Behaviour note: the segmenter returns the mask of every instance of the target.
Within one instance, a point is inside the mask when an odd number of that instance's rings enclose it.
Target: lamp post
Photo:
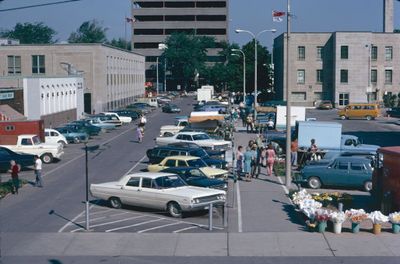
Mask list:
[[[246,61],[245,53],[240,49],[231,49],[232,52],[240,52],[242,54],[243,58],[243,104],[245,104],[246,88],[246,70],[245,59]],[[234,55],[239,55],[237,54],[231,54]]]
[[[265,32],[270,32],[275,33],[276,31],[276,29],[266,29],[261,31],[256,34],[248,30],[236,29],[235,32],[238,33],[247,33],[251,35],[253,37],[254,41],[255,56],[254,76],[254,101],[255,119],[257,116],[256,108],[257,106],[257,92],[258,94],[257,85],[257,66],[258,62],[257,53],[257,40],[258,36]]]
[[[164,91],[166,91],[166,59],[164,56]],[[167,49],[168,48],[167,45],[163,43],[159,43],[158,45],[158,49],[163,51]],[[157,61],[157,70],[158,68],[158,59]],[[158,86],[157,88],[157,95],[158,93]],[[158,82],[158,76],[157,78],[157,84]]]
[[[291,23],[291,19],[290,0],[287,0],[287,32],[286,55],[286,99],[287,103],[286,110],[286,158],[285,175],[286,173],[285,184],[288,189],[291,184],[291,160],[290,156],[291,152],[291,94],[289,80],[289,61],[290,63],[289,54],[290,49],[289,46],[290,39]]]
[[[85,145],[85,193],[86,197],[85,204],[85,211],[86,225],[85,227],[86,231],[89,231],[90,227],[89,222],[89,188],[88,169],[88,151],[93,151],[99,148],[99,146],[97,145],[92,146],[88,146],[86,142]]]
[[[157,78],[156,83],[156,93],[158,97],[159,91],[159,58],[157,55],[156,62],[156,80]]]

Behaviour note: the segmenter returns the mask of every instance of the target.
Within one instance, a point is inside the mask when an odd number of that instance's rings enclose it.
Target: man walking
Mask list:
[[[42,188],[43,187],[42,174],[41,176],[42,168],[42,162],[38,155],[35,155],[34,160],[35,158],[34,171],[36,178],[35,182],[35,186],[38,187]]]

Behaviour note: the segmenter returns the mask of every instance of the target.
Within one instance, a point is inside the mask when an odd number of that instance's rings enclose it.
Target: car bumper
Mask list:
[[[204,210],[209,209],[210,204],[212,203],[213,205],[213,207],[219,206],[223,206],[225,204],[225,200],[218,200],[216,201],[208,202],[204,203],[192,204],[184,206],[182,206],[182,210],[185,211],[193,211]]]
[[[64,151],[61,151],[53,155],[53,157],[59,159],[64,153]]]

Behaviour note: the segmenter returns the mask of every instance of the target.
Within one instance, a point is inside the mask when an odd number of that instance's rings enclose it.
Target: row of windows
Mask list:
[[[8,75],[21,75],[21,56],[9,55],[8,57],[7,55],[8,69]],[[33,55],[31,56],[32,60],[32,74],[45,74],[45,56],[43,55]]]
[[[304,61],[306,58],[306,47],[304,46],[298,46],[297,59],[300,61]],[[391,46],[385,46],[385,51],[384,55],[385,57],[385,61],[392,61],[393,59],[393,47]],[[349,59],[349,46],[341,46],[340,49],[340,58],[343,59]],[[378,58],[378,47],[372,45],[370,50],[371,54],[370,53],[371,60],[376,61]],[[324,49],[323,46],[318,46],[316,52],[317,61],[318,60],[322,60],[323,58],[323,53]]]
[[[217,28],[213,29],[204,29],[198,28],[200,29],[187,28],[189,29],[134,29],[134,35],[170,35],[174,33],[185,33],[189,34],[206,35],[226,35],[226,29],[222,29]]]
[[[226,21],[226,15],[164,15],[154,15],[150,16],[144,15],[137,15],[136,14],[135,19],[140,22],[170,21]]]
[[[340,83],[344,84],[349,82],[349,71],[346,69],[341,69],[340,72]],[[306,82],[305,78],[306,78],[305,70],[304,69],[301,69],[297,70],[297,83],[300,84],[305,84]],[[390,69],[386,69],[384,73],[385,79],[385,84],[392,84],[393,78],[393,71]],[[378,73],[376,69],[372,69],[371,72],[370,81],[373,83],[377,83],[378,79]],[[317,70],[316,73],[316,82],[319,83],[323,83],[323,70]]]
[[[204,2],[200,1],[167,1],[163,2],[161,1],[155,2],[135,1],[135,4],[141,8],[196,8],[194,7],[201,8],[222,8],[226,7],[226,1],[208,1]]]
[[[126,74],[107,74],[107,85],[121,85],[133,83],[137,81],[138,81],[138,76],[140,75]]]
[[[225,57],[223,56],[207,56],[206,62],[223,62],[225,61]],[[157,56],[146,56],[146,62],[157,62]],[[163,62],[163,60],[161,59],[159,59],[159,63]]]

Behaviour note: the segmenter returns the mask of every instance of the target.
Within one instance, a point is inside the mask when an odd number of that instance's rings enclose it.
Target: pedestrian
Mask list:
[[[236,164],[236,171],[238,179],[241,180],[241,176],[243,172],[243,163],[244,159],[243,148],[242,146],[239,146],[237,151],[236,154],[236,159],[237,157]]]
[[[242,126],[245,127],[246,127],[246,116],[244,108],[240,108],[240,117],[242,121]]]
[[[260,163],[262,167],[266,167],[267,165],[267,149],[263,147],[261,147],[260,154]]]
[[[255,143],[256,143],[258,148],[261,148],[263,145],[263,136],[260,132],[259,135],[258,133],[256,139]]]
[[[266,152],[267,160],[267,174],[268,176],[272,176],[274,163],[275,162],[276,154],[274,149],[271,143],[269,145],[268,143],[268,148]]]
[[[268,130],[273,130],[274,128],[274,123],[270,117],[267,123]]]
[[[138,140],[138,143],[141,143],[143,140],[144,136],[144,132],[141,125],[139,124],[137,127],[136,131],[136,135]]]
[[[256,143],[255,142],[252,138],[250,141],[249,139],[248,146],[251,150],[252,146]]]
[[[311,139],[311,141],[310,148],[308,149],[310,160],[316,161],[320,159],[319,155],[317,154],[318,150],[318,147],[317,147],[315,139]]]
[[[254,157],[252,152],[250,148],[251,147],[246,147],[246,152],[244,154],[244,168],[245,177],[246,181],[251,181],[251,165]]]
[[[291,164],[293,167],[297,167],[297,163],[298,147],[298,140],[296,139],[291,142]]]
[[[259,154],[257,144],[254,143],[251,149],[251,150],[253,157],[251,165],[251,177],[254,178],[258,177],[257,173],[257,169],[259,165]]]
[[[34,157],[35,161],[34,168],[34,172],[36,177],[35,182],[35,186],[38,187],[42,188],[43,187],[42,174],[41,175],[42,169],[42,162],[38,155],[35,155]]]
[[[147,122],[147,117],[146,119],[145,115],[142,115],[140,119],[140,124],[139,124],[143,129],[143,131]]]
[[[11,173],[12,183],[12,187],[13,187],[12,191],[13,195],[14,193],[18,194],[19,184],[19,178],[18,174],[20,170],[20,165],[16,164],[17,163],[13,160],[11,160],[10,163],[10,168],[9,172]]]
[[[250,129],[250,133],[253,133],[254,129],[253,124],[253,119],[252,114],[249,114],[246,119],[246,132],[249,133],[249,127]]]

